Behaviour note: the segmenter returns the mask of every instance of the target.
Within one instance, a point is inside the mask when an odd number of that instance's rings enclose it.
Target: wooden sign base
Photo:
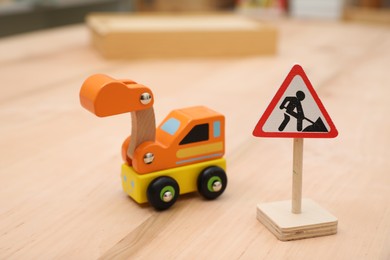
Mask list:
[[[282,201],[260,204],[257,207],[257,219],[267,227],[279,240],[284,241],[301,239],[336,234],[337,232],[337,225],[338,221],[336,217],[335,217],[310,199],[302,199],[302,212],[299,214],[295,214],[291,212],[291,201]]]

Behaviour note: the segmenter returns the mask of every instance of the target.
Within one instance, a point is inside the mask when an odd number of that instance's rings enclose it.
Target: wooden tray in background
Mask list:
[[[87,17],[87,23],[92,35],[93,44],[105,58],[158,58],[181,57],[214,57],[260,55],[270,55],[276,53],[277,39],[277,31],[275,27],[234,14],[202,15],[197,14],[185,15],[170,15],[152,14],[135,15],[113,14],[92,14]]]

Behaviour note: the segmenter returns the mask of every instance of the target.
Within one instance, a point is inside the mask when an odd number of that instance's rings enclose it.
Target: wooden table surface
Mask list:
[[[87,29],[80,25],[6,38],[0,40],[0,250],[0,259],[94,259],[98,258],[161,259],[390,259],[390,28],[373,25],[283,20],[274,22],[280,31],[279,51],[277,56],[240,58],[114,61],[105,60],[90,46]],[[203,104],[223,113],[227,121],[226,138],[229,185],[223,196],[214,201],[205,201],[196,194],[182,196],[170,210],[158,213],[148,206],[138,206],[122,191],[120,181],[121,143],[130,132],[130,115],[124,115],[108,118],[98,118],[81,108],[78,98],[79,89],[85,77],[99,72],[122,78],[130,78],[148,86],[154,91],[156,116],[159,123],[172,108]],[[292,139],[262,139],[252,137],[252,130],[292,65],[297,62],[302,65],[339,131],[337,139],[311,139],[304,142],[303,197],[313,199],[339,219],[338,235],[287,242],[278,241],[256,218],[257,203],[291,199]]]

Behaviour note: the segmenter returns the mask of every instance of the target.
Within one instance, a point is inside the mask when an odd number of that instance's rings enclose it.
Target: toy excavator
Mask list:
[[[226,162],[223,157],[225,148],[224,131],[225,122],[223,115],[203,106],[192,107],[174,110],[164,119],[160,126],[156,128],[153,106],[154,101],[152,91],[147,87],[130,80],[116,80],[103,74],[95,74],[86,79],[80,90],[80,102],[83,107],[99,117],[104,117],[131,112],[132,129],[131,134],[124,142],[122,146],[122,156],[124,161],[121,174],[123,190],[134,200],[139,204],[149,202],[156,210],[166,210],[176,202],[178,195],[197,191],[207,199],[215,199],[223,193],[227,185],[226,168]]]

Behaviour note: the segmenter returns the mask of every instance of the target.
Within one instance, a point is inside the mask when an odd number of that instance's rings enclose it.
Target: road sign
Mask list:
[[[338,132],[304,71],[300,65],[294,65],[254,129],[253,135],[259,137],[279,137],[302,138],[333,138],[337,136]]]

